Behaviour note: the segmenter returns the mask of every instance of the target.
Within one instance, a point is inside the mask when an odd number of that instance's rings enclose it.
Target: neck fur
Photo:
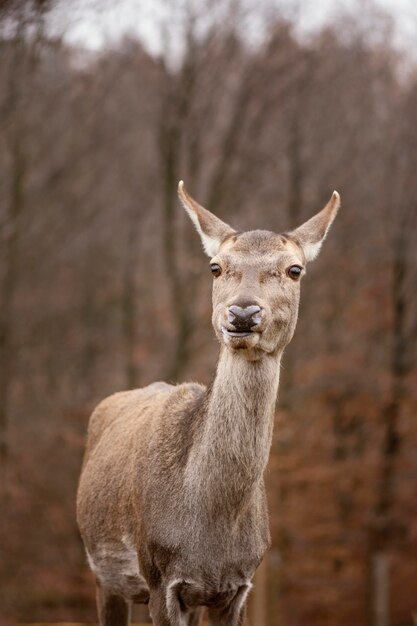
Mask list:
[[[244,356],[222,348],[214,382],[205,399],[204,417],[188,461],[186,483],[193,489],[189,492],[196,494],[213,511],[230,512],[235,516],[247,504],[255,490],[263,480],[263,475],[268,459],[272,437],[275,404],[278,388],[281,354],[273,356],[266,356],[258,361],[248,362]]]

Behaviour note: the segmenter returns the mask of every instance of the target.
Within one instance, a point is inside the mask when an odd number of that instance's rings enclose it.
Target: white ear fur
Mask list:
[[[199,204],[189,195],[185,188],[183,181],[181,180],[178,186],[178,195],[184,207],[191,219],[195,227],[201,238],[204,250],[210,258],[214,257],[218,251],[222,241],[229,235],[235,232],[233,229]]]
[[[307,243],[303,245],[303,250],[305,255],[306,261],[307,262],[313,261],[318,255],[321,249],[323,239],[322,241],[315,243]]]
[[[201,238],[203,246],[203,248],[208,257],[212,258],[215,257],[218,252],[220,246],[220,242],[217,240],[209,237],[201,233]]]
[[[330,200],[322,210],[302,225],[290,233],[299,243],[303,249],[305,256],[307,262],[314,260],[317,256],[321,248],[321,246],[336,215],[340,206],[340,197],[337,191],[334,191]]]
[[[200,236],[204,250],[209,257],[214,257],[217,253],[220,244],[218,240],[204,233],[202,229],[196,212],[189,207],[182,199],[180,195],[180,197],[183,205],[188,214],[192,221],[196,229]]]

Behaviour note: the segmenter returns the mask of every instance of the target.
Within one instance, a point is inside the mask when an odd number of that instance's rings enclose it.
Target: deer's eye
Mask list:
[[[210,266],[211,271],[214,277],[218,277],[221,273],[221,268],[218,264],[214,263],[213,262]]]
[[[293,265],[288,268],[287,272],[288,276],[294,280],[298,280],[300,277],[302,272],[302,268],[301,267],[297,265]]]

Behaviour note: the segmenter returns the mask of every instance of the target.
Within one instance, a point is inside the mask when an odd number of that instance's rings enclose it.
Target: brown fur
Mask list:
[[[134,601],[149,602],[153,622],[158,626],[198,625],[201,615],[200,606],[208,606],[210,624],[237,626],[243,622],[245,600],[255,571],[269,543],[268,519],[263,476],[269,453],[282,352],[292,337],[297,320],[300,282],[288,276],[288,268],[295,264],[304,267],[310,241],[315,247],[324,236],[338,208],[338,199],[335,195],[328,206],[304,227],[284,237],[266,231],[236,232],[200,206],[180,186],[180,196],[200,233],[205,249],[223,269],[213,285],[213,325],[221,346],[216,376],[208,388],[192,383],[175,386],[157,382],[143,389],[119,393],[103,401],[94,412],[90,420],[86,453],[78,491],[77,512],[78,522],[90,562],[99,582],[98,603],[101,625],[123,626],[129,623],[130,606]],[[228,307],[239,303],[243,307],[255,304],[261,308],[262,318],[255,331],[246,336],[232,336],[227,316]]]

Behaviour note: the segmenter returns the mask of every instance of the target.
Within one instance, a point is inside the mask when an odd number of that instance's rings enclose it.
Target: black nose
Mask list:
[[[244,308],[237,305],[233,305],[228,308],[228,322],[233,325],[237,331],[247,331],[260,323],[262,317],[261,308],[257,305],[252,305],[244,307]]]

